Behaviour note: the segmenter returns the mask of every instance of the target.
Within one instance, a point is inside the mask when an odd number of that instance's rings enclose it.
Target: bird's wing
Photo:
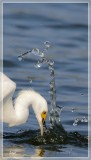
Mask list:
[[[0,72],[0,93],[1,91],[0,96],[0,103],[2,100],[9,99],[7,98],[12,97],[14,92],[16,88],[16,83],[14,82],[4,74]]]
[[[0,121],[4,120],[3,121],[3,122],[10,123],[12,118],[13,115],[14,117],[14,112],[15,114],[12,102],[12,97],[14,92],[16,88],[16,83],[14,82],[10,79],[4,74],[0,72],[0,93],[1,91],[0,96]],[[3,118],[2,116],[3,114]]]

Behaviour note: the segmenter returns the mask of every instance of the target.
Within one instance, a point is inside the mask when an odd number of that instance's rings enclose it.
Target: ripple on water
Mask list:
[[[22,131],[23,130],[16,132],[18,133],[4,133],[4,140],[6,139],[11,141],[12,143],[21,144],[36,145],[34,146],[42,145],[46,145],[44,144],[48,145],[48,149],[49,148],[51,144],[56,145],[61,144],[59,145],[66,144],[70,144],[75,145],[82,146],[84,147],[88,145],[88,141],[87,136],[84,136],[80,134],[77,132],[71,132],[67,133],[64,129],[62,125],[60,123],[60,127],[59,124],[57,127],[57,125],[52,127],[52,128],[45,129],[44,135],[43,138],[40,134],[40,130],[32,131],[34,130]]]

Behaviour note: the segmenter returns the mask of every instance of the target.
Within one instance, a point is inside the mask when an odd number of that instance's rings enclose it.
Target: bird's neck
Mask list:
[[[17,97],[14,103],[14,106],[11,107],[12,109],[12,115],[10,115],[10,119],[8,123],[9,123],[9,126],[13,126],[22,124],[26,122],[28,118],[29,114],[29,106],[32,106],[33,108],[35,112],[36,108],[35,110],[34,107],[35,109],[37,105],[36,104],[36,98],[35,100],[36,96],[36,92],[35,92],[31,90],[23,90],[25,91],[21,91]],[[10,105],[8,106],[10,107]]]
[[[35,92],[31,90],[23,90],[25,91],[21,91],[17,97],[15,101],[15,107],[14,105],[17,116],[18,115],[20,115],[20,113],[23,114],[25,114],[26,111],[29,112],[29,107],[32,106],[34,108],[35,105],[36,107],[35,102],[36,104],[35,96]]]

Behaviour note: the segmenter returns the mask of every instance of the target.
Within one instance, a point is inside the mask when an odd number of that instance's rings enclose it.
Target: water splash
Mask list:
[[[47,49],[51,47],[51,45],[49,41],[45,41],[44,44]]]
[[[76,118],[73,123],[73,126],[77,126],[79,122],[84,123],[82,122],[87,123],[88,121],[87,117],[83,116],[85,117],[80,118]]]
[[[45,41],[44,44],[43,52],[47,52],[47,51],[51,46],[50,42],[49,41]]]
[[[44,53],[39,50],[38,48],[33,48],[35,49],[32,49],[31,53],[35,55],[40,57],[44,57]]]
[[[77,126],[77,125],[79,121],[79,120],[80,119],[76,118],[73,124],[73,126]]]
[[[37,62],[34,66],[35,68],[39,68],[42,67],[43,63],[44,63],[44,59],[42,59],[42,60]]]
[[[50,118],[49,116],[50,126],[52,127],[59,124],[60,127],[60,121],[61,113],[63,109],[64,108],[58,107],[57,108],[56,97],[56,91],[55,78],[55,74],[54,65],[55,65],[53,60],[52,59],[48,59],[45,55],[45,52],[49,50],[48,49],[52,46],[51,45],[49,41],[45,41],[47,42],[44,42],[44,46],[43,51],[41,51],[37,48],[33,48],[33,49],[26,52],[18,56],[18,60],[21,61],[23,60],[25,56],[33,54],[34,55],[39,57],[40,58],[34,66],[34,67],[38,69],[38,68],[42,67],[43,64],[47,64],[50,75],[50,82],[49,84],[50,88],[49,92],[50,96]],[[86,117],[82,118],[83,119],[79,118],[76,118],[74,121],[73,126],[77,126],[79,122],[86,122],[88,121]],[[71,112],[73,112],[77,110],[77,108],[76,107],[72,107],[71,110]]]
[[[63,110],[56,108],[58,109],[54,109],[53,111],[53,108],[50,112],[50,118],[49,116],[50,126],[51,128],[56,125],[59,125],[60,123],[61,111]]]
[[[18,56],[18,60],[20,61],[24,59],[23,58],[27,55],[34,54],[32,55],[38,56],[42,59],[41,60],[37,60],[39,61],[34,65],[35,68],[39,68],[43,66],[41,65],[45,64],[43,63],[47,64],[50,75],[50,84],[49,82],[50,88],[50,92],[49,90],[50,98],[51,108],[50,112],[50,116],[49,120],[50,120],[51,127],[55,125],[56,124],[60,124],[60,115],[62,110],[59,108],[57,108],[56,99],[56,89],[55,80],[54,65],[54,61],[50,59],[47,58],[44,53],[46,51],[51,47],[51,45],[49,41],[45,41],[47,42],[44,42],[44,47],[43,51],[41,51],[37,48],[33,48],[32,50],[27,51],[27,52],[22,54]]]
[[[10,132],[6,133],[4,131],[3,136],[4,137],[2,138],[7,139],[13,143],[20,144],[18,145],[23,144],[28,144],[32,145],[31,144],[36,146],[40,145],[44,145],[44,147],[46,143],[48,145],[46,146],[53,147],[54,149],[54,145],[61,144],[59,145],[66,144],[70,144],[81,146],[81,145],[86,146],[88,145],[88,137],[82,135],[77,132],[68,132],[70,133],[65,132],[64,128],[60,125],[61,126],[56,126],[52,128],[47,129],[47,131],[45,132],[43,137],[41,137],[40,132],[39,130],[30,130],[22,131],[15,133],[8,133]]]
[[[83,122],[87,123],[88,121],[87,117],[83,117],[81,120],[81,122]]]
[[[18,56],[18,60],[21,61],[22,61],[22,57],[20,56]]]
[[[18,56],[18,60],[21,61],[22,61],[25,56],[30,55],[32,50],[30,50]]]
[[[78,110],[78,108],[74,107],[72,107],[71,112],[74,112]]]

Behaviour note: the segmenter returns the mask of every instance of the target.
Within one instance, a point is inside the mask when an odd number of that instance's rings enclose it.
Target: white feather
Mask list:
[[[14,92],[16,88],[16,84],[4,74],[2,73],[0,73],[0,79],[2,79],[3,89],[2,88],[2,93],[0,97],[0,105],[2,104],[2,100],[3,102],[3,122],[8,123],[9,127],[19,125],[25,123],[27,121],[29,114],[29,107],[32,106],[35,113],[35,114],[40,126],[43,130],[43,127],[41,123],[42,119],[41,118],[41,113],[44,111],[48,112],[47,101],[37,92],[31,89],[32,90],[24,90],[20,91],[16,99],[15,98],[14,106],[12,100],[12,99]],[[1,106],[0,106],[1,110],[2,108]]]

